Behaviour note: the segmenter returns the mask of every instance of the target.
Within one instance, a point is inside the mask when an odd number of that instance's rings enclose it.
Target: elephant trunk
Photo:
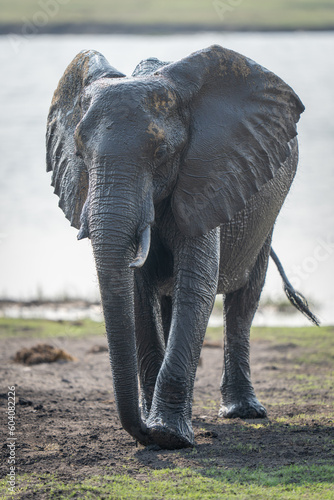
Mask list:
[[[150,221],[144,221],[137,216],[144,211],[138,209],[138,204],[135,200],[138,195],[129,193],[129,182],[123,194],[111,194],[106,182],[94,190],[94,201],[90,198],[89,217],[89,232],[92,243],[100,289],[106,329],[113,380],[115,399],[119,415],[123,428],[136,439],[143,444],[149,444],[149,439],[146,426],[141,417],[139,405],[137,367],[137,353],[135,331],[134,300],[134,272],[132,268],[141,267],[144,263],[149,252],[150,238]]]

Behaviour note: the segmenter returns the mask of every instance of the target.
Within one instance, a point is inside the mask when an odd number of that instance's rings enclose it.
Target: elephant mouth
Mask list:
[[[151,229],[150,225],[146,225],[146,227],[140,232],[138,245],[136,255],[134,259],[129,266],[132,269],[141,268],[144,264],[148,256],[150,248],[151,238]]]

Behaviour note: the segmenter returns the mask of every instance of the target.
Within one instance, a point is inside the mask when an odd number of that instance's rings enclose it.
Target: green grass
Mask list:
[[[317,343],[317,350],[324,348],[328,349],[328,342],[331,347],[331,339],[334,343],[334,326],[323,326],[319,327],[313,326],[307,326],[305,327],[252,327],[251,332],[251,337],[252,341],[263,340],[279,345],[285,344],[293,342],[296,346],[303,347],[309,347],[314,346],[314,340],[316,337]],[[207,334],[211,339],[220,339],[222,335],[222,327],[218,326],[219,327],[208,327]]]
[[[293,28],[303,27],[320,28],[325,25],[334,25],[334,0],[269,0],[265,3],[261,0],[208,0],[170,0],[166,2],[162,0],[149,1],[145,0],[86,0],[70,0],[64,4],[59,3],[55,0],[0,0],[1,23],[24,23],[28,20],[33,23],[38,24],[38,19],[42,20],[40,12],[46,12],[47,21],[53,24],[70,22],[77,23],[84,22],[123,23],[136,25],[161,23],[168,24],[188,24],[242,26]],[[53,6],[52,10],[48,10],[47,5]]]
[[[0,339],[11,337],[37,338],[68,337],[74,338],[77,337],[84,337],[90,335],[103,335],[105,331],[103,323],[99,323],[88,319],[76,321],[53,321],[41,319],[24,319],[0,318]]]
[[[307,363],[322,365],[326,365],[333,364],[334,358],[334,327],[330,326],[324,327],[300,327],[296,328],[282,327],[253,327],[251,331],[251,339],[254,343],[259,340],[265,340],[278,347],[287,345],[289,348],[288,358],[298,364]],[[40,338],[63,337],[82,337],[90,335],[103,335],[105,331],[103,322],[97,322],[87,319],[76,321],[55,321],[40,319],[26,319],[0,318],[0,338],[15,337]],[[206,335],[206,340],[214,342],[221,341],[223,333],[222,327],[208,327]],[[294,348],[300,348],[298,352],[298,357],[294,356]]]
[[[301,366],[308,365],[323,367],[329,367],[334,366],[334,326],[324,327],[300,327],[296,328],[282,327],[253,327],[251,331],[251,341],[256,342],[260,340],[267,342],[278,348],[286,347],[285,360],[294,366],[293,377],[298,377],[298,371]],[[87,319],[76,321],[54,321],[43,319],[26,319],[0,318],[0,339],[11,337],[20,337],[45,339],[55,337],[67,337],[74,338],[92,335],[104,335],[105,331],[104,323]],[[332,389],[332,377],[328,380],[323,378],[322,374],[311,373],[313,374],[300,374],[298,382],[297,392],[305,390],[306,386],[310,389],[315,388],[319,385],[329,384],[328,389]],[[223,334],[222,327],[207,327],[206,340],[210,342],[221,342]],[[333,375],[328,372],[328,376]]]
[[[267,328],[265,327],[253,328],[251,332],[251,338],[253,341],[260,340],[266,340],[272,343],[274,347],[277,346],[287,345],[292,348],[289,353],[290,359],[294,358],[294,362],[298,364],[308,364],[333,366],[334,358],[334,327],[329,326],[323,327],[309,327],[291,328],[287,327],[283,328]],[[300,348],[303,350],[296,356],[294,355],[293,348]]]
[[[314,327],[309,327],[253,327],[251,330],[251,339],[254,343],[259,340],[264,340],[270,342],[274,347],[287,346],[288,350],[287,359],[293,360],[298,364],[307,363],[322,365],[333,365],[334,359],[334,326]],[[211,341],[218,341],[222,339],[222,327],[209,327],[206,334],[206,338]],[[298,356],[294,355],[294,348],[300,348]]]
[[[80,483],[64,484],[53,475],[47,474],[38,478],[34,475],[18,477],[17,492],[22,494],[33,489],[36,495],[48,494],[48,498],[66,499],[75,498],[92,498],[121,500],[155,499],[185,499],[211,500],[224,499],[278,499],[293,500],[321,498],[323,500],[333,499],[334,491],[333,486],[334,468],[333,464],[311,465],[291,465],[270,470],[266,470],[262,467],[255,470],[245,469],[224,469],[216,467],[211,467],[203,469],[177,468],[151,471],[145,479],[138,479],[123,475],[117,475],[93,476]],[[2,481],[0,486],[5,495],[6,482]]]

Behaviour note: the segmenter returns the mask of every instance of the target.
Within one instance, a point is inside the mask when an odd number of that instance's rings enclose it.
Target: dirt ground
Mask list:
[[[265,420],[224,420],[217,416],[220,397],[219,387],[223,355],[221,347],[204,347],[196,380],[193,410],[193,420],[196,442],[196,448],[173,451],[138,445],[121,427],[116,413],[108,355],[103,349],[106,345],[106,337],[93,337],[78,339],[51,339],[45,341],[72,354],[78,361],[23,366],[13,362],[14,355],[21,347],[30,347],[46,340],[30,339],[9,339],[2,341],[1,366],[3,386],[0,402],[2,408],[7,407],[7,386],[16,386],[16,453],[18,474],[30,473],[41,474],[51,472],[64,482],[78,481],[94,474],[126,473],[133,477],[142,478],[152,469],[202,466],[209,460],[210,466],[235,467],[279,466],[303,463],[334,463],[333,441],[334,437],[333,391],[325,388],[308,386],[306,390],[299,390],[303,380],[291,378],[288,352],[296,348],[293,344],[276,347],[265,341],[252,341],[252,380],[259,399],[267,406],[269,418]],[[6,425],[1,425],[1,477],[6,476],[8,451],[6,444]],[[306,367],[304,373],[312,375],[316,368]],[[37,498],[32,491],[23,498]]]

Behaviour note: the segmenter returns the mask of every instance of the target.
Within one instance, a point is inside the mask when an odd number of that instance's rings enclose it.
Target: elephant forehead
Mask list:
[[[95,96],[98,100],[102,100],[105,104],[110,103],[116,107],[120,104],[124,107],[133,110],[140,108],[154,114],[163,114],[168,112],[177,105],[177,101],[176,96],[172,89],[165,87],[161,81],[152,80],[151,78],[145,78],[141,80],[129,79],[115,79],[115,81],[104,78],[91,85],[89,90],[89,94]]]

